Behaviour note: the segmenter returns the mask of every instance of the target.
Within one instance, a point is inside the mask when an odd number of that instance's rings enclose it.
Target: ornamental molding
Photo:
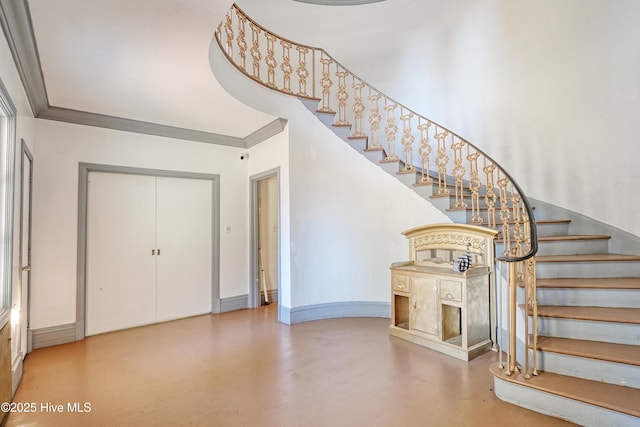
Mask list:
[[[414,249],[419,250],[426,249],[433,246],[440,247],[444,245],[454,245],[464,247],[468,244],[470,244],[472,249],[484,253],[486,250],[486,239],[482,239],[475,237],[467,236],[456,234],[442,233],[444,234],[437,234],[414,238]]]

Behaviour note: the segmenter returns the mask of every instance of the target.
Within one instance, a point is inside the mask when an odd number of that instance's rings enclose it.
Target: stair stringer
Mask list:
[[[383,149],[371,151],[367,151],[368,137],[350,138],[351,126],[342,125],[338,126],[333,125],[335,113],[328,113],[319,111],[319,100],[313,99],[299,98],[302,103],[326,128],[330,130],[341,140],[356,152],[363,156],[373,164],[380,168],[395,179],[399,181],[435,207],[449,218],[449,222],[462,223],[467,223],[467,213],[463,210],[451,209],[450,199],[453,195],[453,191],[450,196],[436,196],[437,181],[432,184],[418,184],[418,178],[421,170],[417,167],[415,172],[400,172],[405,164],[401,159],[393,161],[383,161],[385,153]],[[446,179],[448,186],[454,186],[454,178],[448,174]],[[480,193],[486,189],[483,184],[480,188]],[[468,184],[466,178],[463,182],[466,188]],[[437,172],[431,171],[432,175]]]

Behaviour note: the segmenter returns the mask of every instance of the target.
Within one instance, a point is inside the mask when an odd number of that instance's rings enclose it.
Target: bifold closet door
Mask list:
[[[155,246],[156,224],[156,177],[98,172],[89,172],[87,208],[87,238],[86,335],[90,335],[152,323],[156,322],[156,281],[155,277],[156,257],[151,255]]]
[[[212,181],[207,180],[157,177],[157,246],[160,251],[157,261],[157,321],[163,321],[212,312],[212,294]]]

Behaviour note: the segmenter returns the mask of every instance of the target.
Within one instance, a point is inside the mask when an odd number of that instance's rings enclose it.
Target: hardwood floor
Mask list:
[[[490,352],[470,362],[461,361],[388,335],[389,320],[377,318],[352,318],[330,319],[288,326],[277,322],[276,303],[254,310],[245,310],[218,315],[208,315],[90,337],[79,342],[36,350],[27,356],[22,382],[13,402],[35,405],[35,413],[10,413],[6,426],[380,426],[567,426],[572,424],[502,402],[493,393],[493,379],[488,366],[498,358],[496,352]],[[82,413],[68,411],[77,402],[76,408],[91,410]],[[50,412],[56,405],[62,405],[62,412]]]

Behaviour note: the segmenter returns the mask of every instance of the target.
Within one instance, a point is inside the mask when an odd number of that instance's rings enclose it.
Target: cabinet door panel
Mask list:
[[[156,316],[155,287],[155,257],[151,252],[155,247],[155,177],[95,172],[90,172],[87,208],[87,265],[86,304],[86,334],[91,335],[155,322]]]
[[[157,243],[160,254],[157,258],[157,287],[158,321],[168,320],[211,312],[212,286],[212,182],[207,180],[168,178],[159,177],[157,191]]]
[[[438,335],[437,315],[438,303],[437,294],[437,287],[435,279],[427,276],[421,276],[417,275],[412,278],[411,289],[411,329],[432,335]]]

